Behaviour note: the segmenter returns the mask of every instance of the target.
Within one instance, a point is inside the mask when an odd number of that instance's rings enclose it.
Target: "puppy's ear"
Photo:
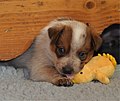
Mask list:
[[[99,35],[95,34],[93,34],[92,37],[92,45],[95,51],[97,51],[100,47],[102,43],[102,39]]]
[[[51,26],[48,30],[48,35],[51,40],[56,39],[57,36],[59,35],[59,36],[63,33],[64,27],[65,26],[53,26],[52,28]]]
[[[102,39],[99,34],[95,33],[89,26],[88,30],[88,34],[89,32],[91,36],[91,42],[92,48],[95,50],[93,51],[97,51],[100,47],[102,43]]]

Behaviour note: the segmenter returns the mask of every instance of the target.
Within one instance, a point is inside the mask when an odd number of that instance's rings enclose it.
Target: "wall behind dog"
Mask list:
[[[89,24],[94,31],[95,32],[99,34],[107,27],[112,24],[116,23],[120,23],[120,16],[119,18],[120,10],[120,4],[119,0],[0,0],[0,60],[9,60],[18,56],[28,49],[32,42],[36,36],[44,26],[46,26],[48,22],[58,17],[71,17],[77,20],[82,21]]]

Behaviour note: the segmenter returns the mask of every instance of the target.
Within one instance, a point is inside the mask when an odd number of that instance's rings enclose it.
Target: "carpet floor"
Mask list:
[[[96,82],[92,82],[84,84],[76,84],[72,87],[58,87],[53,85],[49,83],[43,82],[35,82],[28,80],[25,79],[23,74],[23,70],[21,69],[17,69],[17,70],[12,67],[10,67],[0,66],[0,101],[120,101],[120,65],[118,65],[116,70],[111,80],[110,84],[106,85],[99,83],[101,82],[94,83]]]

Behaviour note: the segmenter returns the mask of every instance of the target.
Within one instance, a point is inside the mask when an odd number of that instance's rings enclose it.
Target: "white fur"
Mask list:
[[[72,26],[71,27],[73,28],[72,39],[71,46],[74,52],[74,50],[78,50],[81,46],[82,47],[85,42],[85,37],[82,36],[85,35],[86,37],[86,30],[87,26],[84,24],[80,22],[74,21]]]

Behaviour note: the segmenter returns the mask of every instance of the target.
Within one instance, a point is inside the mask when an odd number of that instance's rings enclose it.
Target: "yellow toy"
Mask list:
[[[98,56],[93,57],[84,67],[79,73],[75,75],[72,79],[73,82],[78,84],[80,83],[84,83],[89,82],[93,80],[97,80],[104,84],[108,84],[110,81],[109,79],[113,74],[115,70],[116,66],[116,61],[114,57],[108,54],[103,54],[103,56],[99,54],[98,55]]]

